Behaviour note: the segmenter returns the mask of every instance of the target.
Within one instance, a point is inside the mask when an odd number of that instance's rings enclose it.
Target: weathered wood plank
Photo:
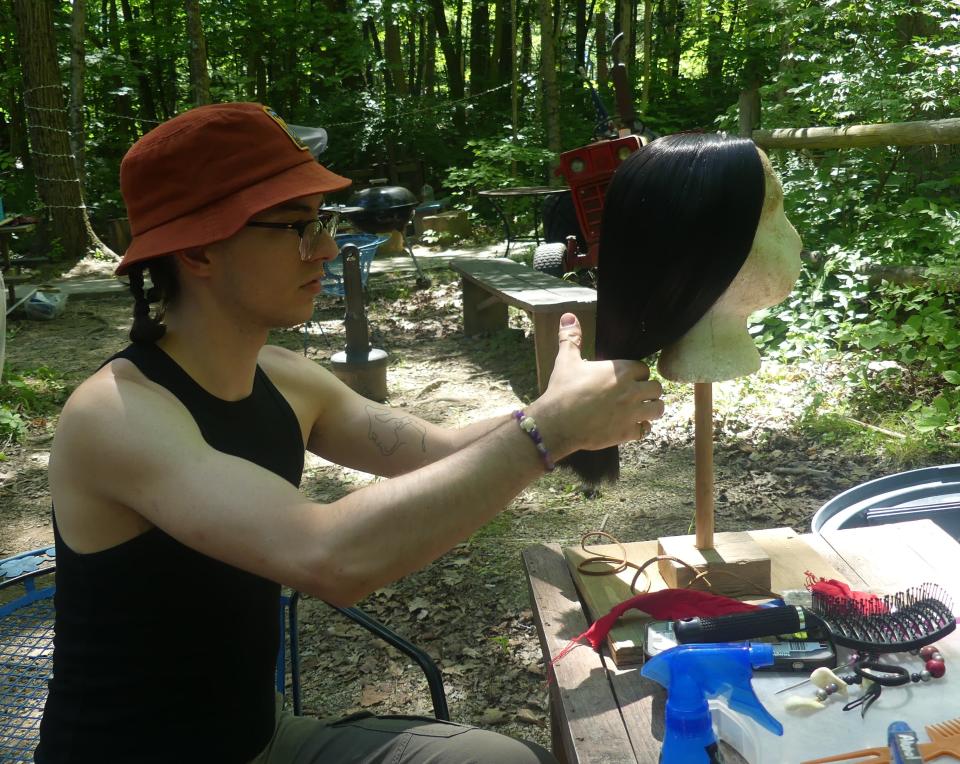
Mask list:
[[[560,729],[555,731],[562,748],[554,753],[564,756],[567,764],[635,764],[636,760],[630,752],[632,747],[602,659],[587,646],[574,649],[555,666],[555,679],[551,684],[551,700]],[[571,575],[558,544],[531,546],[523,551],[522,558],[527,571],[534,617],[537,625],[545,658],[549,662],[574,638],[589,626],[579,602]]]
[[[574,311],[596,304],[596,290],[569,283],[550,275],[537,271],[508,259],[498,258],[480,259],[458,259],[451,262],[450,267],[464,278],[487,290],[501,295],[504,302],[529,312],[554,312]]]
[[[891,593],[929,581],[940,584],[950,592],[956,604],[960,599],[960,549],[951,536],[929,519],[910,522],[836,531],[822,536],[838,556],[857,571],[869,587],[883,593]]]

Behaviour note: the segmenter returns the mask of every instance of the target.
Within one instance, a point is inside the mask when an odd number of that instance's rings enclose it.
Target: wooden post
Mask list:
[[[695,481],[696,485],[695,500],[695,521],[696,547],[701,550],[714,548],[714,499],[712,382],[699,382],[694,384],[695,418]]]
[[[753,88],[741,92],[739,98],[739,133],[740,137],[751,138],[753,131],[760,125],[760,100],[758,88]]]
[[[843,127],[816,127],[764,130],[756,130],[752,136],[756,144],[764,148],[811,149],[837,149],[882,146],[907,146],[937,144],[960,144],[960,118],[898,123],[855,125]]]
[[[712,382],[694,383],[695,419],[695,535],[658,538],[658,554],[665,557],[658,562],[659,573],[669,588],[694,588],[703,590],[708,586],[715,593],[737,598],[749,596],[769,590],[772,572],[770,557],[762,547],[746,532],[732,532],[714,533],[713,409],[712,401]],[[724,574],[709,578],[710,583],[695,579],[695,573],[687,566],[692,566],[696,572]],[[684,561],[684,566],[670,558]]]

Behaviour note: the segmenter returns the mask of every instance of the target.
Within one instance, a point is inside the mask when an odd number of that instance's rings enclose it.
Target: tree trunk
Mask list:
[[[642,99],[643,118],[647,117],[651,95],[655,68],[653,64],[653,53],[652,36],[653,32],[652,17],[652,0],[644,0],[644,35],[643,39],[644,53],[644,69]]]
[[[9,140],[9,151],[14,158],[20,158],[27,170],[32,168],[23,102],[23,86],[20,76],[11,76],[7,78],[6,97],[5,104],[9,107],[10,120],[7,125]],[[0,70],[13,72],[17,70],[20,57],[17,35],[11,25],[8,34],[3,34],[0,38]]]
[[[194,105],[199,106],[211,103],[206,46],[200,13],[199,0],[184,0],[187,19],[188,51],[191,97]]]
[[[140,110],[139,111],[141,116],[146,123],[144,131],[148,130],[157,119],[157,113],[155,101],[149,78],[146,71],[138,33],[138,27],[139,19],[135,17],[129,0],[121,0],[121,8],[128,45],[128,51],[130,62],[137,72],[137,80]]]
[[[392,91],[398,95],[403,96],[408,94],[407,82],[404,73],[400,30],[393,11],[393,0],[384,0],[383,5],[384,37],[384,51],[388,76],[388,82],[392,87]],[[389,86],[387,91],[391,93],[391,88]]]
[[[609,63],[607,55],[607,17],[603,5],[596,10],[595,17],[596,65],[596,76],[599,87],[605,89],[608,87],[609,74]]]
[[[116,257],[97,237],[91,229],[75,164],[71,154],[55,38],[51,0],[14,0],[17,31],[20,46],[25,87],[24,95],[31,140],[33,146],[38,194],[49,212],[53,227],[62,243],[67,260],[72,264],[96,249]]]
[[[168,80],[164,72],[165,67],[169,62],[161,57],[159,46],[151,46],[152,55],[150,57],[150,73],[153,86],[153,92],[159,96],[158,106],[160,119],[165,120],[173,116],[176,102],[176,82]],[[159,29],[169,25],[169,21],[161,17],[157,5],[157,0],[149,0],[150,22],[154,29]],[[173,91],[172,95],[168,95],[168,89]],[[164,11],[168,7],[164,5]]]
[[[425,16],[421,13],[415,17],[415,24],[410,25],[408,46],[410,51],[410,72],[411,92],[413,96],[418,98],[423,95],[424,72],[427,48]]]
[[[575,20],[575,64],[577,67],[586,66],[586,45],[588,25],[586,0],[575,0],[574,6]]]
[[[517,145],[519,130],[519,102],[520,98],[519,87],[519,74],[517,57],[511,56],[511,134],[513,143]],[[516,37],[515,33],[518,14],[517,5],[519,0],[510,0],[510,18],[509,27],[511,31],[511,36],[508,47],[512,51],[516,46]],[[511,173],[514,178],[518,176],[516,159],[514,159],[511,169]],[[505,7],[501,4],[498,13]]]
[[[495,18],[493,48],[491,59],[496,68],[492,78],[494,84],[502,84],[511,81],[514,60],[515,38],[515,16],[511,9],[513,0],[495,0]]]
[[[728,44],[727,38],[723,25],[723,3],[714,2],[709,4],[706,9],[708,34],[707,39],[705,86],[707,94],[716,99],[720,95],[723,85],[722,77],[725,54]]]
[[[559,96],[555,58],[555,30],[553,14],[550,0],[538,0],[541,40],[541,79],[543,86],[543,113],[548,149],[559,155],[561,147]],[[551,182],[557,182],[560,180],[550,173]]]
[[[462,74],[460,44],[451,36],[445,13],[444,0],[430,0],[438,37],[443,55],[447,74],[448,94],[452,100],[458,100],[464,97],[465,86]],[[459,129],[463,129],[465,125],[462,106],[457,106],[454,118],[455,126]]]
[[[82,195],[85,176],[85,137],[84,100],[86,0],[73,0],[71,24],[71,70],[70,93],[70,139]]]
[[[369,41],[374,51],[374,58],[377,62],[384,58],[377,28],[375,23],[372,18],[367,18],[364,26],[365,34]],[[368,65],[368,78],[371,89],[376,88],[376,71],[372,65]]]
[[[525,73],[532,71],[532,12],[531,3],[524,3],[522,12],[520,70]]]
[[[420,63],[423,53],[423,38],[424,30],[422,24],[422,16],[415,14],[408,21],[407,28],[407,80],[412,95],[419,98],[421,85],[420,70]]]
[[[435,92],[436,76],[436,43],[437,35],[435,21],[432,15],[426,13],[425,17],[426,29],[426,52],[423,64],[424,69],[423,82],[423,91],[426,96],[433,96]]]
[[[785,128],[769,130],[754,130],[752,136],[757,145],[766,148],[813,149],[835,149],[864,148],[882,146],[916,146],[932,144],[960,144],[960,117],[951,119],[858,125],[839,127],[815,127]]]
[[[489,87],[490,79],[490,10],[487,0],[474,0],[471,16],[470,45],[470,93],[482,92]]]
[[[134,114],[132,100],[119,73],[108,76],[109,90],[115,93],[116,117],[112,129],[108,128],[111,132],[121,137],[121,142],[126,143],[132,142],[138,134],[134,124]],[[108,42],[112,55],[118,64],[123,58],[121,34],[116,0],[109,0],[106,10],[106,17]]]
[[[670,23],[665,31],[669,42],[669,51],[668,60],[672,87],[676,87],[679,80],[679,72],[682,47],[683,17],[683,5],[681,0],[668,0],[670,8],[669,15]]]
[[[459,65],[458,67],[460,79],[464,82],[464,90],[465,88],[465,59],[463,47],[463,24],[464,0],[457,0],[456,8],[454,32],[454,39],[456,42],[457,56]]]
[[[632,24],[633,16],[632,9],[633,5],[631,0],[618,0],[620,26],[618,31],[624,35],[619,47],[620,59],[627,66],[628,76],[629,76],[633,63],[630,52],[631,46],[631,40],[633,40]]]

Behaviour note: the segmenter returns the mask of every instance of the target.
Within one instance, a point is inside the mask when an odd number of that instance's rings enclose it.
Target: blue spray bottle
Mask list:
[[[731,709],[749,716],[776,735],[783,735],[783,726],[762,706],[751,685],[752,668],[773,665],[772,645],[763,643],[682,644],[648,660],[641,670],[642,675],[657,682],[667,689],[664,739],[660,761],[664,764],[693,764],[723,762],[718,750],[707,699],[724,695]]]

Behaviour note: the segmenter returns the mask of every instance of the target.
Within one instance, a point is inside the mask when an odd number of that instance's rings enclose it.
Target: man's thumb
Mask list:
[[[571,313],[564,313],[561,317],[560,321],[559,338],[559,355],[565,355],[573,351],[579,358],[582,341],[582,331],[577,317]]]

